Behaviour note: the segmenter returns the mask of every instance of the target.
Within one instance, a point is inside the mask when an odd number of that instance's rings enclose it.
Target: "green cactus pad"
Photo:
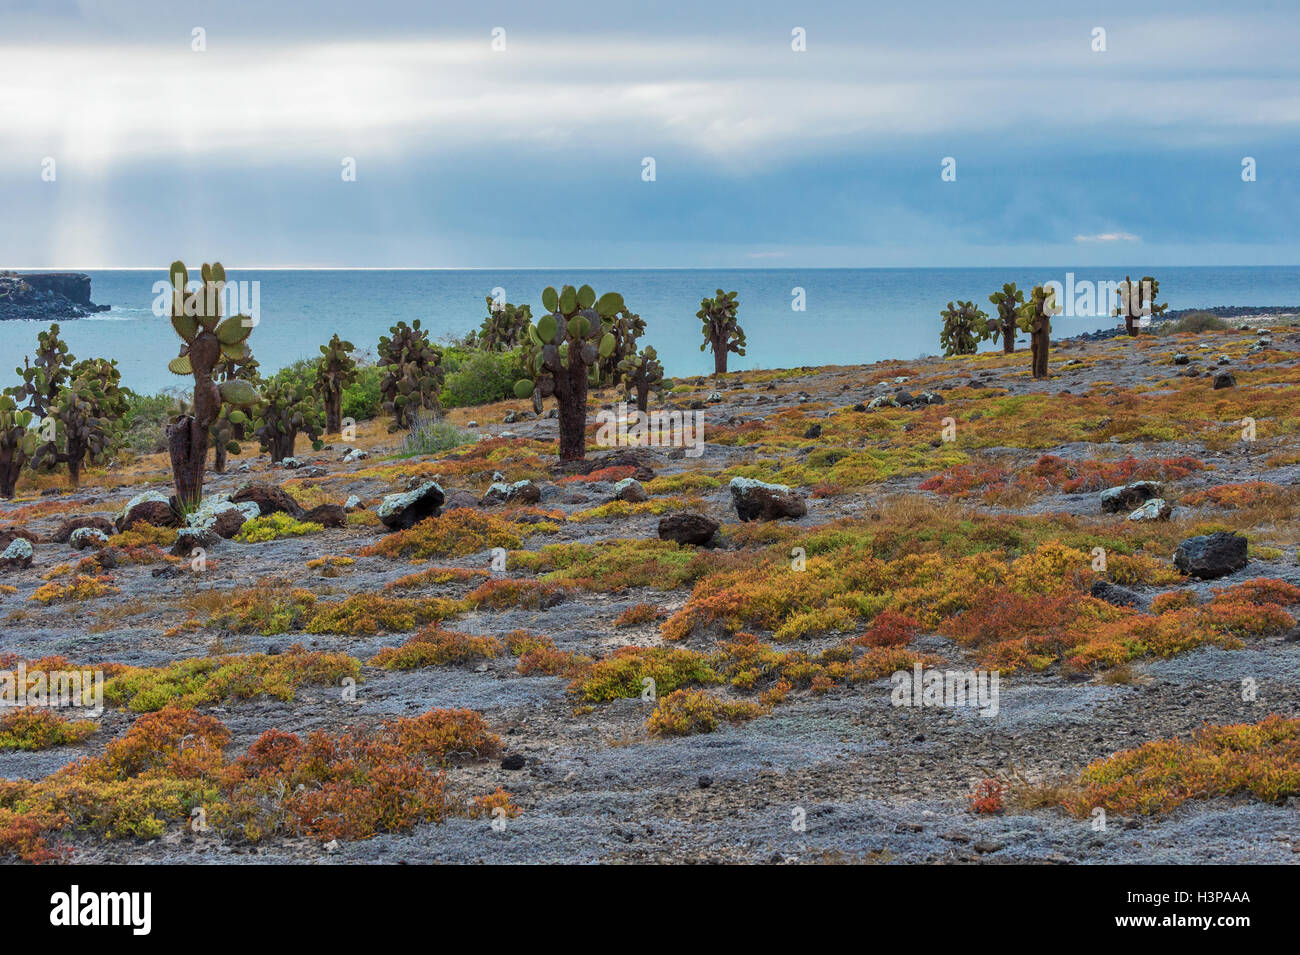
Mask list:
[[[193,369],[188,355],[183,355],[171,360],[168,364],[168,370],[174,374],[181,375],[188,375],[193,373]]]
[[[541,297],[544,308],[549,312],[555,312],[559,303],[559,297],[556,291],[553,287],[548,286],[543,291]]]

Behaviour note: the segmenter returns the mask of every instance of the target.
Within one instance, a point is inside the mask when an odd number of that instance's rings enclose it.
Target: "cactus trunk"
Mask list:
[[[225,444],[219,441],[215,443],[213,448],[214,454],[214,462],[213,469],[216,474],[224,474],[226,469],[227,457],[227,450]]]
[[[562,461],[583,460],[585,453],[588,379],[586,367],[575,363],[573,367],[564,369],[556,378],[556,393],[560,428],[559,456]]]
[[[1003,325],[1003,345],[1004,353],[1009,354],[1014,353],[1015,349],[1015,338],[1017,330],[1014,314],[1005,319]]]
[[[10,499],[14,496],[15,490],[24,462],[24,458],[11,447],[0,447],[0,498]]]
[[[208,441],[208,426],[200,423],[194,416],[184,415],[167,425],[167,441],[177,499],[183,508],[189,509],[196,506],[201,499]]]
[[[340,434],[342,429],[341,419],[342,421],[341,409],[342,395],[341,390],[328,390],[324,396],[324,406],[326,418],[325,430],[327,434]]]
[[[298,431],[294,430],[288,433],[277,433],[268,440],[268,450],[273,463],[281,463],[285,458],[293,456]]]
[[[640,380],[635,384],[636,392],[636,403],[637,409],[641,412],[647,412],[650,389],[650,384],[649,380]]]
[[[725,341],[720,342],[717,338],[713,338],[712,344],[715,366],[714,377],[721,376],[727,374],[728,352]]]
[[[1031,333],[1031,346],[1032,374],[1035,379],[1048,379],[1048,357],[1050,338],[1048,320],[1044,318],[1036,322]]]

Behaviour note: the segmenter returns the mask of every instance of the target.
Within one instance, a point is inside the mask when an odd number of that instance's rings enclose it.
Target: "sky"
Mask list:
[[[229,267],[830,267],[1284,265],[1300,264],[1300,7],[1272,2],[911,2],[904,4],[671,0],[650,3],[225,0],[0,0],[0,268],[163,267],[173,259],[222,260]]]

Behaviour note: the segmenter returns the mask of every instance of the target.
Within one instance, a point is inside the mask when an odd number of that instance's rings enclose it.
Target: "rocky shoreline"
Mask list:
[[[63,321],[109,310],[110,306],[94,304],[91,300],[91,277],[85,273],[73,272],[38,272],[34,273],[0,272],[0,320]]]

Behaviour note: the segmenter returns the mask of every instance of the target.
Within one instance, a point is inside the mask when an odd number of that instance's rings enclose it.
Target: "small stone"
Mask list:
[[[709,543],[720,526],[718,522],[703,514],[688,512],[680,512],[663,517],[658,524],[658,535],[660,539],[673,541],[685,545],[702,546]]]
[[[521,754],[515,753],[505,756],[501,761],[501,767],[503,770],[514,771],[522,770],[526,764],[526,758]]]
[[[734,506],[741,521],[746,522],[757,519],[772,520],[784,518],[795,519],[807,514],[807,506],[803,497],[784,485],[771,484],[747,478],[736,477],[731,480],[729,486]]]

